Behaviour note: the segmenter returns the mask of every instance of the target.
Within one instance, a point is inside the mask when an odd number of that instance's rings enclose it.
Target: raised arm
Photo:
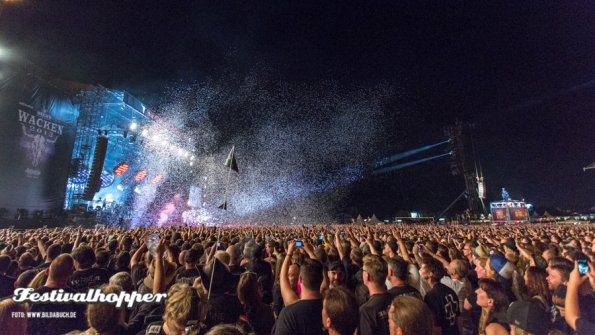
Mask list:
[[[289,267],[290,265],[292,256],[295,250],[295,241],[290,241],[288,246],[288,250],[282,265],[280,276],[280,284],[281,292],[283,300],[285,307],[296,302],[300,299],[297,294],[291,287],[288,276]]]
[[[132,257],[130,263],[130,268],[131,268],[139,263],[141,259],[141,256],[147,251],[147,247],[144,241],[140,242],[142,243],[141,245],[136,251]]]
[[[398,248],[399,248],[399,252],[401,256],[405,261],[409,263],[413,263],[413,262],[410,257],[406,246],[399,231],[397,229],[393,229],[392,232],[393,237],[397,240]]]

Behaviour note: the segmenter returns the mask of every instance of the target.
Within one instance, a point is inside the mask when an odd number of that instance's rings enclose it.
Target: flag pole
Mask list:
[[[227,195],[230,179],[232,169],[233,165],[232,163],[234,158],[235,152],[235,146],[233,144],[231,154],[231,160],[229,165],[229,169],[227,179],[224,196],[223,209],[227,211]],[[216,263],[216,258],[214,254],[213,258],[213,262],[211,272],[211,276],[209,284],[209,288],[208,292],[207,301],[210,301],[211,290],[214,276]],[[219,225],[217,229],[217,238],[216,243],[214,247],[216,248],[220,241],[221,229],[221,225]]]
[[[232,146],[231,156],[231,160],[229,166],[228,174],[227,179],[224,196],[224,201],[223,203],[225,208],[224,208],[226,211],[227,207],[227,198],[228,188],[230,180],[230,177],[233,165],[233,161],[235,157],[235,145]]]
[[[209,287],[207,299],[207,302],[210,301],[211,289],[212,287],[215,270],[216,262],[216,258],[215,254],[217,249],[213,255],[212,263],[213,262],[211,269],[211,275],[209,283]],[[217,239],[215,244],[214,247],[215,249],[219,245],[221,230],[220,224],[217,230]]]

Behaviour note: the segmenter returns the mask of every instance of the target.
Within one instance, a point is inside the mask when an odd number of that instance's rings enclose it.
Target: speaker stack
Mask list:
[[[98,136],[97,139],[91,168],[85,189],[83,195],[82,199],[89,201],[94,199],[95,193],[99,191],[101,187],[101,176],[107,151],[108,138],[103,136]]]

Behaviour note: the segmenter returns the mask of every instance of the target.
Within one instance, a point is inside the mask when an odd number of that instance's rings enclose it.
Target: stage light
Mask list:
[[[135,178],[136,181],[141,181],[147,176],[147,172],[144,170],[139,171],[136,175]]]
[[[119,163],[114,169],[114,173],[119,176],[123,175],[129,169],[129,165],[125,163]]]
[[[181,157],[184,153],[183,149],[179,148],[178,151],[178,153]]]
[[[149,131],[147,129],[143,129],[145,130],[141,130],[143,131],[141,132],[142,136],[146,137],[148,135]]]
[[[118,184],[116,188],[120,191],[123,191],[124,190],[124,186],[120,184],[119,185]]]
[[[191,160],[194,160],[195,158],[195,156],[193,156],[192,155]]]
[[[186,151],[184,155],[186,156],[184,157],[189,157],[190,155],[190,153]]]
[[[139,187],[135,187],[134,190],[134,192],[140,195],[141,193],[140,188]]]
[[[105,197],[105,200],[108,202],[113,202],[114,200],[113,194],[109,193],[111,194],[107,194]]]
[[[193,166],[194,161],[193,163],[191,160],[190,165],[191,166]]]
[[[133,131],[137,129],[138,125],[136,122],[132,122],[129,127],[129,129]]]
[[[153,137],[153,140],[158,141],[160,141],[160,136],[159,134],[155,134]]]
[[[160,175],[156,176],[154,179],[153,177],[152,183],[155,184],[159,183],[161,181],[162,177],[163,176]]]

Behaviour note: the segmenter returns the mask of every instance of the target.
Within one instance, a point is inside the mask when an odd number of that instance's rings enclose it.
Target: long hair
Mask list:
[[[496,281],[492,279],[483,278],[479,280],[479,286],[482,290],[486,292],[488,298],[493,300],[493,306],[486,316],[485,321],[484,327],[490,323],[494,321],[494,316],[497,314],[506,313],[509,303],[508,297],[504,289],[501,284]]]
[[[261,289],[258,279],[257,274],[252,272],[244,272],[240,277],[237,288],[237,295],[245,310],[251,310],[256,308],[261,302],[261,298],[259,292]]]
[[[550,305],[552,300],[547,281],[547,272],[540,268],[534,266],[530,266],[527,270],[527,282],[525,283],[527,290],[528,295],[531,299],[531,297],[539,296],[543,298],[548,305]]]

